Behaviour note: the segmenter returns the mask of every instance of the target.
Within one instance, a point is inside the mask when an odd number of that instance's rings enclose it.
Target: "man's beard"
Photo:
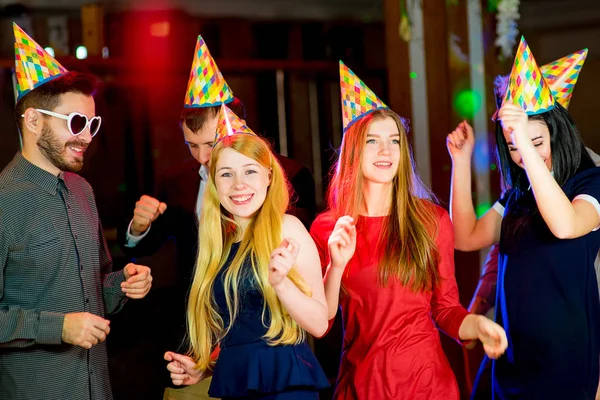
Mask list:
[[[84,142],[77,139],[76,137],[62,144],[55,136],[50,127],[46,124],[44,124],[41,137],[38,140],[37,145],[43,155],[56,167],[62,171],[78,173],[83,167],[83,157],[79,158],[76,158],[72,161],[67,160],[67,147],[71,146],[86,149],[88,145]]]

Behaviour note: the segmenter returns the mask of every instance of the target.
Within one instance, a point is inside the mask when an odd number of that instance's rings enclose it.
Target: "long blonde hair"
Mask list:
[[[187,324],[190,347],[188,353],[197,363],[198,368],[204,370],[213,366],[210,356],[215,346],[225,335],[233,324],[239,309],[239,300],[238,288],[242,277],[241,270],[245,260],[250,257],[253,276],[265,300],[262,315],[262,322],[268,329],[264,339],[271,345],[297,344],[305,340],[305,333],[285,310],[268,280],[268,267],[270,255],[282,240],[282,221],[289,202],[288,184],[281,167],[273,155],[268,144],[258,136],[247,134],[235,134],[219,141],[212,152],[208,180],[203,201],[203,209],[199,225],[199,247],[196,267],[188,301]],[[243,235],[240,227],[220,204],[215,183],[216,163],[225,148],[230,148],[256,161],[264,167],[271,169],[271,180],[264,203],[255,214]],[[230,324],[225,327],[216,305],[213,293],[215,278],[227,260],[232,244],[241,239],[239,249],[224,275],[224,284]],[[294,267],[287,276],[305,293],[310,296],[310,290]]]
[[[364,203],[363,188],[362,156],[371,122],[380,119],[391,118],[396,122],[400,135],[400,159],[397,173],[393,180],[390,203],[391,207],[379,237],[379,248],[383,253],[383,259],[379,266],[379,281],[384,286],[392,276],[415,291],[432,290],[439,281],[438,265],[439,255],[435,242],[437,231],[437,220],[433,203],[422,199],[433,200],[433,196],[429,190],[419,179],[411,154],[406,133],[407,129],[403,120],[393,111],[386,109],[379,109],[359,119],[345,132],[338,161],[334,166],[327,196],[329,208],[337,218],[348,214],[356,220],[359,214],[359,208]]]

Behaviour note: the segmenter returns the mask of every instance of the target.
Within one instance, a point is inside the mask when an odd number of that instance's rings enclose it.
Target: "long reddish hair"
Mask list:
[[[380,283],[385,286],[390,278],[395,278],[415,291],[432,290],[439,282],[438,264],[439,256],[435,241],[438,226],[433,194],[421,181],[417,173],[406,134],[408,130],[403,119],[390,109],[379,109],[359,119],[345,132],[339,157],[332,171],[332,178],[327,195],[328,208],[332,211],[336,219],[347,214],[358,220],[360,206],[364,203],[363,193],[364,179],[362,168],[362,156],[370,124],[375,120],[391,118],[396,122],[400,135],[400,155],[398,171],[393,180],[389,198],[381,200],[392,204],[379,238],[379,245],[383,255],[379,268]]]

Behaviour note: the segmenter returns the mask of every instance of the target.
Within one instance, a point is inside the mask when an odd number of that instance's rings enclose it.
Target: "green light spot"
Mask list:
[[[499,4],[501,0],[488,0],[487,9],[487,11],[491,13],[495,13],[497,12],[498,4]]]
[[[455,111],[461,118],[468,119],[472,119],[474,116],[480,109],[482,105],[481,96],[478,92],[468,89],[459,92],[454,99],[453,104]]]
[[[495,171],[497,168],[496,164],[494,163],[493,162],[490,166],[490,169],[493,171]]]
[[[487,203],[483,203],[476,206],[476,212],[477,218],[480,218],[481,217],[490,209],[491,205],[488,201]]]
[[[411,72],[410,71],[409,76],[412,79],[416,79],[417,77],[417,73],[415,72]]]

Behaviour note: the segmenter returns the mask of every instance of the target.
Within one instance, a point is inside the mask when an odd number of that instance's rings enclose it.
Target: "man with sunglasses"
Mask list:
[[[22,149],[0,174],[0,399],[111,399],[105,340],[110,331],[110,322],[104,316],[120,310],[128,298],[139,299],[145,297],[151,286],[150,269],[145,266],[129,264],[121,271],[112,272],[112,263],[99,218],[93,192],[88,183],[77,174],[83,166],[85,152],[102,121],[95,113],[94,94],[98,85],[93,77],[67,71],[15,24],[17,94],[15,116],[23,141]]]

